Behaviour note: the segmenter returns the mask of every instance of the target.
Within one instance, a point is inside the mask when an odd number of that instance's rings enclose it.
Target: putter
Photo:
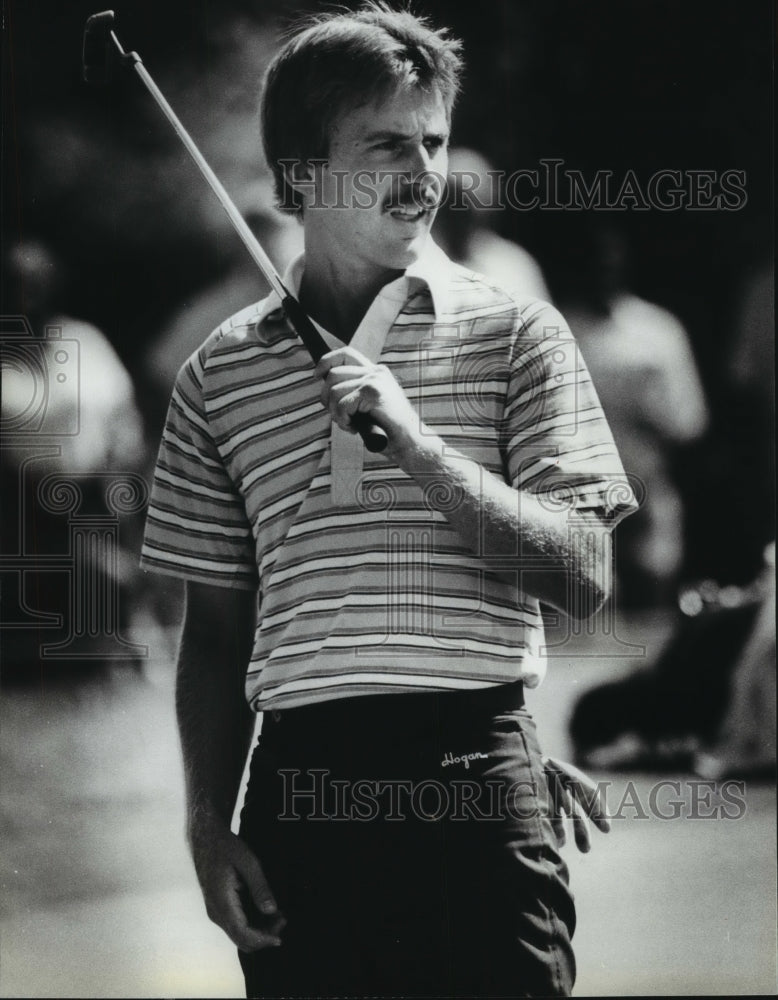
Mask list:
[[[115,66],[132,67],[161,110],[220,202],[236,232],[269,284],[279,297],[286,316],[316,364],[330,349],[298,301],[284,285],[272,263],[232,200],[146,69],[137,52],[125,52],[114,31],[115,16],[112,9],[91,15],[86,21],[83,40],[83,79],[87,84],[104,85],[111,81]],[[352,425],[362,438],[368,451],[381,453],[389,442],[385,431],[364,413],[357,413],[352,418]]]

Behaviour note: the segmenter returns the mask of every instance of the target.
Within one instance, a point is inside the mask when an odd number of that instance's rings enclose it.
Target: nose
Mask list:
[[[418,186],[418,196],[421,204],[424,208],[429,209],[434,208],[440,202],[444,183],[441,176],[433,172],[428,172],[420,178]]]
[[[432,170],[432,159],[425,145],[420,142],[413,145],[409,153],[409,158],[408,168],[411,174],[414,179],[421,174],[428,173]]]
[[[433,165],[433,158],[422,142],[414,146],[409,153],[406,169],[409,182],[414,191],[414,198],[419,207],[432,208],[439,203],[442,193],[444,182],[444,177]]]

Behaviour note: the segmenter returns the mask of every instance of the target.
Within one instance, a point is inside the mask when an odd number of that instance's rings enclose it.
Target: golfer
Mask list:
[[[545,996],[570,994],[576,972],[571,943],[576,918],[534,724],[523,699],[545,674],[542,603],[579,618],[594,612],[608,596],[611,528],[633,507],[606,421],[570,331],[558,311],[537,300],[518,301],[488,279],[451,264],[429,235],[443,192],[451,119],[461,68],[459,43],[410,13],[374,3],[318,18],[289,39],[267,69],[262,106],[262,136],[280,207],[300,219],[306,249],[284,278],[332,349],[315,369],[273,295],[225,321],[182,368],[172,398],[155,475],[143,555],[144,566],[186,580],[186,609],[178,663],[177,708],[186,775],[188,835],[208,914],[239,946],[248,996]],[[238,836],[229,828],[257,712],[263,714]],[[365,413],[389,438],[382,454],[367,453],[351,421]]]

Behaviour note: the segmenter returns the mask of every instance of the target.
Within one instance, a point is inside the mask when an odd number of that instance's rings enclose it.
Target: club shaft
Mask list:
[[[169,122],[219,201],[249,253],[275,292],[283,299],[289,295],[271,261],[255,237],[250,228],[216,175],[154,81],[139,58],[133,64],[134,70]],[[113,35],[116,45],[122,49]]]
[[[137,53],[126,53],[112,30],[109,35],[120,56],[132,62],[134,70],[165,116],[220,202],[235,230],[258,267],[280,299],[286,315],[308,350],[313,360],[317,362],[329,349],[318,330],[294,297],[285,287],[269,258],[261,246],[216,175],[146,69]],[[363,439],[370,452],[384,451],[388,440],[385,431],[371,420],[367,414],[357,413],[352,419],[352,424]]]

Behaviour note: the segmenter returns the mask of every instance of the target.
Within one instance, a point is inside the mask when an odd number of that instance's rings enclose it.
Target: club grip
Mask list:
[[[372,453],[378,453],[382,452],[386,449],[388,442],[388,437],[384,429],[374,422],[367,413],[359,412],[352,417],[351,422],[353,426],[357,431],[362,439],[367,450]]]
[[[309,352],[316,364],[330,349],[315,326],[294,296],[287,294],[282,300],[282,306],[287,317]],[[361,437],[367,450],[374,454],[384,451],[388,443],[386,432],[365,413],[357,413],[352,418],[352,425]]]

